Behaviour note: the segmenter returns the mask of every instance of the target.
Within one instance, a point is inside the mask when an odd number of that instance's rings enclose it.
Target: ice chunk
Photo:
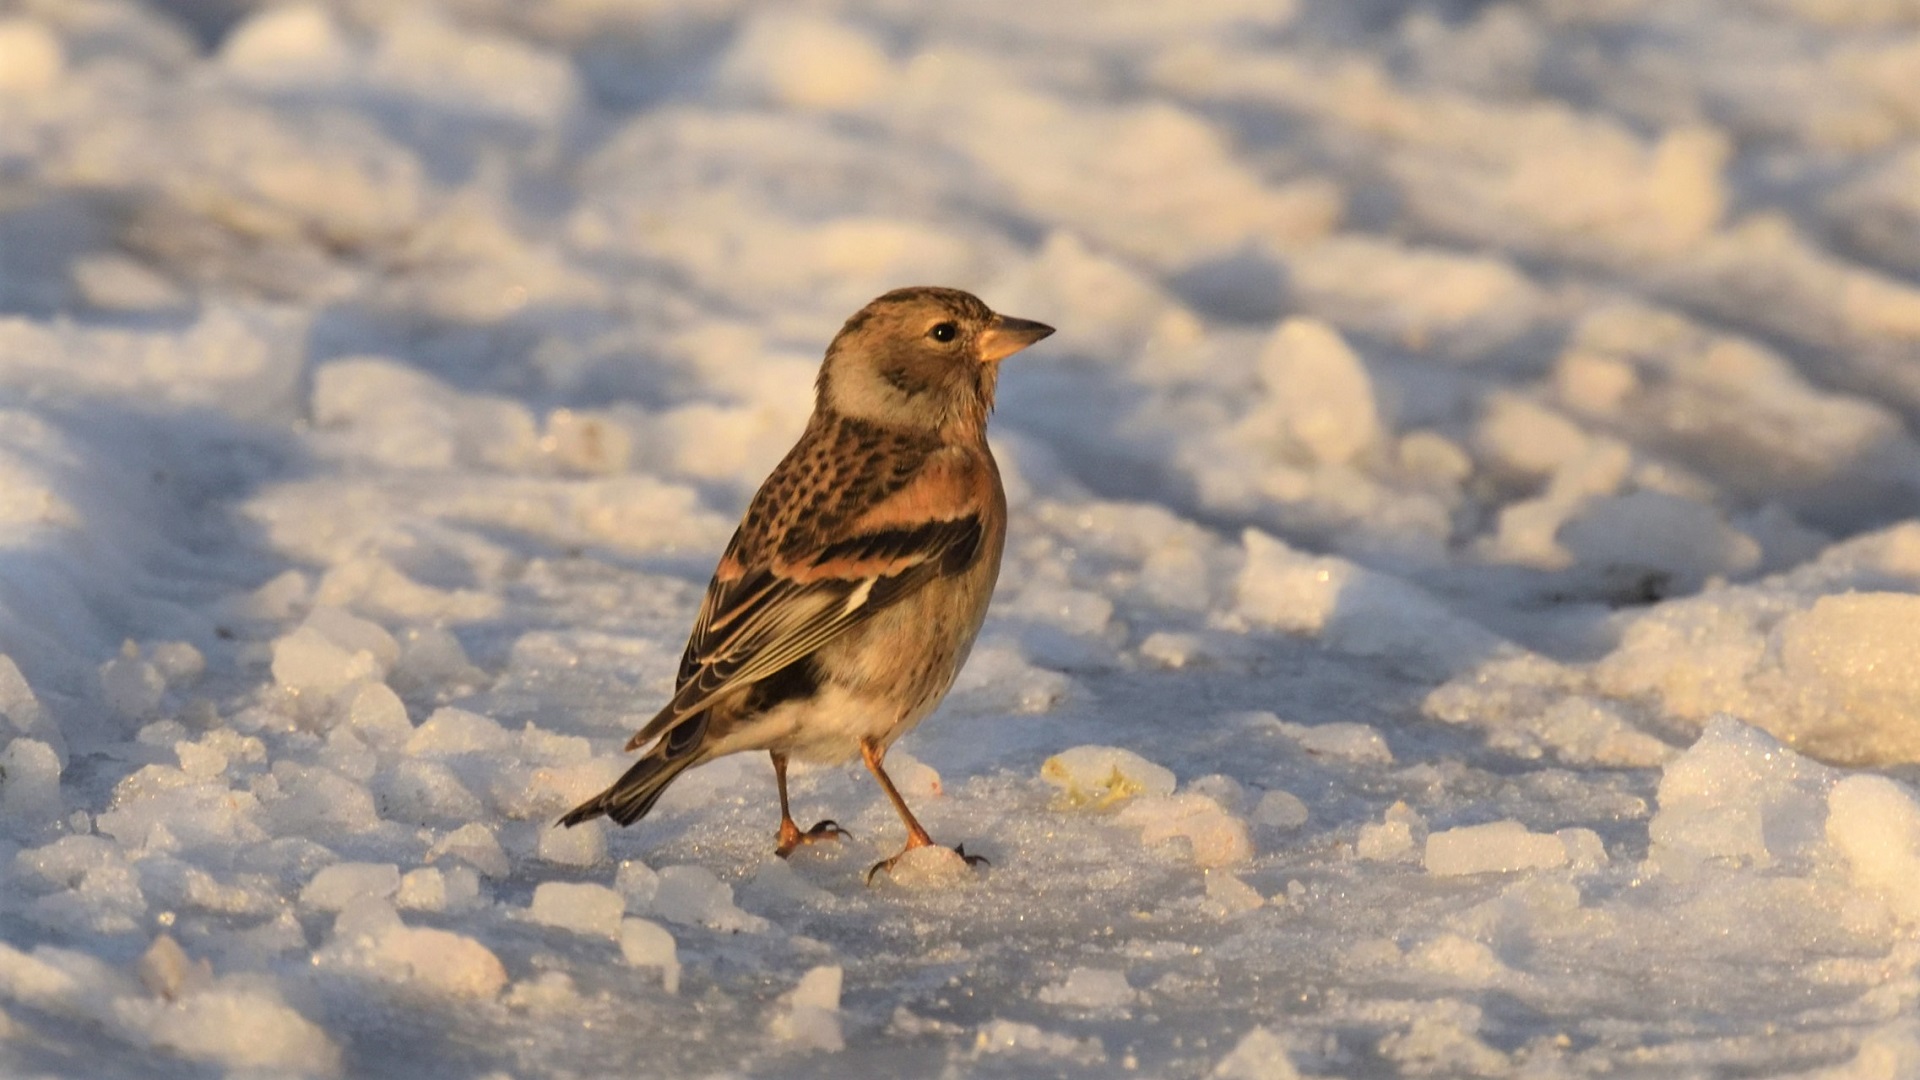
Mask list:
[[[1383,765],[1392,763],[1394,757],[1384,738],[1377,729],[1365,724],[1338,721],[1312,725],[1306,725],[1281,720],[1270,712],[1243,714],[1263,728],[1270,728],[1294,742],[1304,752],[1312,756],[1357,764]]]
[[[229,766],[229,757],[213,744],[181,740],[174,743],[175,755],[179,761],[182,772],[189,776],[204,780],[210,780],[220,777]]]
[[[839,1012],[844,970],[838,965],[824,965],[810,969],[776,1009],[771,1025],[775,1036],[807,1048],[836,1051],[844,1048]]]
[[[759,933],[769,928],[767,920],[744,912],[733,903],[733,889],[702,866],[676,865],[663,868],[658,873],[658,887],[651,906],[652,912],[671,922],[704,925],[715,929]]]
[[[1107,1054],[1101,1041],[1096,1035],[1081,1040],[1065,1034],[1047,1031],[1034,1025],[1003,1019],[997,1019],[984,1025],[976,1032],[972,1053],[976,1058],[991,1054],[1009,1054],[1060,1058],[1090,1066],[1106,1062]]]
[[[1861,1041],[1853,1058],[1832,1067],[1807,1074],[1809,1080],[1902,1080],[1920,1074],[1920,1024],[1906,1016],[1874,1027]]]
[[[109,708],[130,719],[143,719],[156,713],[166,690],[166,680],[158,668],[142,659],[138,645],[130,639],[123,644],[120,655],[99,666],[99,677],[102,694]]]
[[[1487,944],[1452,933],[1442,933],[1408,952],[1407,960],[1419,970],[1442,976],[1449,981],[1477,987],[1496,987],[1510,983],[1514,973]]]
[[[452,756],[469,753],[507,755],[516,747],[514,737],[491,719],[465,710],[451,707],[442,707],[434,712],[413,734],[406,746],[407,754],[434,757]]]
[[[451,693],[462,687],[480,687],[486,683],[486,674],[472,664],[458,638],[443,627],[410,628],[400,636],[401,653],[389,679],[394,685],[407,692],[434,690]]]
[[[303,2],[260,8],[228,34],[221,46],[219,60],[223,69],[252,83],[267,85],[288,85],[335,81],[349,74],[354,57],[341,31],[323,6]]]
[[[582,91],[567,57],[505,34],[468,28],[450,21],[431,8],[403,8],[386,23],[368,73],[377,83],[419,98],[451,113],[487,115],[529,123],[556,124],[578,104]]]
[[[462,859],[475,869],[491,878],[505,878],[511,871],[511,865],[492,828],[482,822],[471,822],[456,829],[432,845],[427,855],[429,861],[445,856]]]
[[[386,818],[416,824],[473,820],[484,815],[485,807],[445,763],[427,759],[401,759],[385,774],[379,787],[381,808]]]
[[[1486,873],[1508,873],[1525,870],[1554,868],[1566,865],[1569,856],[1565,845],[1557,835],[1532,833],[1521,822],[1508,820],[1429,833],[1426,841],[1424,863],[1428,872],[1437,875],[1462,875]]]
[[[275,640],[272,649],[272,672],[277,682],[293,694],[328,698],[356,682],[380,677],[384,671],[373,655],[366,651],[350,651],[311,626],[303,626]]]
[[[1470,361],[1526,332],[1546,310],[1546,293],[1511,262],[1492,253],[1467,253],[1454,248],[1424,247],[1364,234],[1344,233],[1306,247],[1269,248],[1282,269],[1289,307],[1315,312],[1348,330],[1459,361]]]
[[[401,881],[399,869],[395,864],[381,864],[344,862],[325,867],[312,877],[299,896],[302,906],[319,911],[340,912],[362,898],[386,899],[398,891]]]
[[[173,1001],[118,1002],[116,1011],[156,1047],[233,1071],[333,1075],[341,1071],[341,1052],[323,1030],[284,1002],[271,981],[255,975],[223,979],[219,984]]]
[[[1576,827],[1557,830],[1555,834],[1560,840],[1566,852],[1569,866],[1578,871],[1594,870],[1606,866],[1609,861],[1604,842],[1597,832],[1590,829]]]
[[[608,856],[607,831],[603,821],[595,820],[568,828],[556,826],[540,830],[536,853],[540,859],[561,865],[580,867],[590,867],[605,861]]]
[[[1217,773],[1195,778],[1186,785],[1186,790],[1204,795],[1214,801],[1230,814],[1241,815],[1246,811],[1248,795],[1245,787],[1232,777]]]
[[[1482,1039],[1478,1033],[1484,1015],[1480,1008],[1463,1002],[1443,1001],[1416,1013],[1405,1030],[1392,1033],[1380,1039],[1379,1050],[1382,1056],[1401,1065],[1403,1075],[1412,1074],[1466,1076],[1490,1076],[1508,1072],[1510,1065],[1508,1056]]]
[[[1280,1038],[1263,1026],[1254,1026],[1242,1037],[1231,1052],[1221,1059],[1210,1074],[1213,1080],[1298,1080],[1299,1074],[1292,1063],[1287,1047]]]
[[[1920,730],[1904,719],[1920,698],[1920,678],[1907,649],[1916,640],[1912,623],[1920,602],[1894,585],[1910,588],[1916,581],[1913,553],[1920,528],[1909,523],[1831,546],[1815,563],[1751,585],[1714,589],[1690,598],[1661,604],[1631,620],[1614,651],[1591,669],[1599,690],[1622,699],[1649,699],[1667,716],[1702,725],[1723,711],[1759,726],[1808,755],[1850,764],[1920,761]]]
[[[621,931],[621,922],[626,906],[625,898],[619,893],[603,885],[588,883],[544,882],[536,887],[527,915],[529,921],[587,935],[619,938]]]
[[[378,624],[351,614],[341,608],[323,605],[314,607],[302,625],[314,630],[349,653],[356,654],[365,653],[371,657],[382,674],[391,669],[400,657],[400,646],[391,634]]]
[[[384,901],[363,899],[343,912],[336,924],[334,940],[314,955],[317,964],[363,974],[374,979],[439,995],[488,999],[495,997],[508,982],[505,970],[496,956],[481,943],[465,935],[437,929],[406,926]]]
[[[945,792],[939,772],[905,750],[894,748],[888,752],[885,762],[887,771],[901,794],[914,804],[941,797]]]
[[[37,825],[58,816],[63,808],[60,790],[61,762],[53,747],[37,739],[19,737],[11,740],[0,755],[0,815],[12,826]]]
[[[681,966],[677,958],[677,944],[671,933],[659,924],[640,918],[625,918],[620,923],[619,940],[623,956],[628,964],[635,967],[656,967],[661,969],[664,989],[670,994],[678,994]]]
[[[660,887],[660,878],[657,872],[640,860],[628,859],[620,862],[615,875],[615,888],[626,898],[629,911],[649,911]]]
[[[488,793],[493,805],[501,814],[514,819],[543,819],[549,821],[569,808],[606,789],[631,765],[620,757],[599,757],[563,765],[509,766],[496,769]]]
[[[1362,825],[1357,835],[1354,850],[1356,857],[1369,861],[1396,862],[1410,859],[1415,849],[1413,823],[1405,818],[1395,818],[1390,814],[1385,821]]]
[[[1764,732],[1724,717],[1712,721],[1694,745],[1666,765],[1657,791],[1659,809],[1649,824],[1653,860],[1678,870],[1702,861],[1725,860],[1765,868],[1783,861],[1795,862],[1815,855],[1823,838],[1828,796],[1838,774],[1789,750]]]
[[[155,996],[170,1000],[177,999],[185,993],[202,989],[212,982],[211,965],[204,957],[196,964],[170,935],[160,934],[136,964],[136,973],[144,987]]]
[[[310,583],[306,575],[298,570],[287,570],[259,586],[244,597],[228,601],[232,611],[241,617],[281,623],[290,619],[309,602]]]
[[[1641,490],[1622,495],[1597,498],[1584,503],[1559,531],[1558,538],[1580,564],[1607,569],[1647,570],[1667,575],[1668,590],[1689,593],[1713,575],[1736,576],[1755,570],[1762,554],[1758,543],[1729,524],[1716,509],[1700,501],[1657,491]]]
[[[204,674],[206,666],[205,657],[197,647],[187,641],[162,641],[148,644],[143,651],[147,660],[162,676],[169,687],[190,686]]]
[[[40,895],[29,908],[35,920],[47,925],[105,933],[125,933],[143,924],[149,903],[141,887],[141,876],[116,844],[97,836],[67,836],[43,846],[21,850],[13,859],[13,878]]]
[[[1783,671],[1792,682],[1814,684],[1832,701],[1837,712],[1862,729],[1896,730],[1909,727],[1913,716],[1920,713],[1920,595],[1886,592],[1858,592],[1818,597],[1809,609],[1784,617],[1777,630]]]
[[[283,835],[311,835],[333,831],[362,834],[379,826],[380,822],[376,802],[366,787],[347,776],[323,766],[303,766],[284,758],[275,763],[271,774],[278,787],[278,797],[266,801],[267,818],[274,828]]]
[[[1260,376],[1269,396],[1267,404],[1248,419],[1265,430],[1277,431],[1302,448],[1316,461],[1333,464],[1349,462],[1379,439],[1380,427],[1371,380],[1363,364],[1335,329],[1321,321],[1295,317],[1280,324],[1263,349],[1258,362]]]
[[[891,62],[873,38],[851,25],[815,14],[771,9],[750,20],[718,66],[719,85],[740,94],[802,109],[834,109],[862,104],[879,94],[895,78]]]
[[[1536,401],[1513,393],[1497,392],[1490,396],[1474,433],[1474,447],[1495,469],[1522,478],[1537,479],[1550,476],[1589,455],[1591,439],[1575,420]]]
[[[918,890],[935,890],[959,887],[973,883],[978,879],[973,869],[958,851],[938,844],[933,844],[902,852],[895,863],[886,871],[886,879],[891,883]]]
[[[1121,748],[1089,745],[1076,747],[1048,758],[1042,765],[1040,777],[1061,790],[1061,802],[1064,806],[1103,809],[1139,795],[1154,796],[1172,795],[1177,781],[1173,773],[1132,751]]]
[[[503,1002],[510,1009],[527,1012],[542,1012],[555,1015],[575,1014],[584,1004],[572,977],[563,971],[547,970],[539,973],[532,978],[515,983]]]
[[[447,911],[451,906],[447,877],[438,868],[425,867],[410,871],[401,877],[397,891],[394,895],[394,902],[397,908],[434,912]]]
[[[1219,867],[1237,864],[1251,857],[1253,849],[1246,822],[1228,812],[1212,799],[1196,792],[1183,792],[1169,796],[1149,796],[1135,799],[1121,809],[1115,820],[1140,828],[1143,843],[1150,846],[1178,838],[1187,841],[1196,866]]]
[[[497,615],[502,605],[498,596],[472,589],[441,589],[419,582],[381,555],[358,554],[337,563],[328,569],[313,592],[315,604],[357,608],[393,621],[420,620],[472,621]],[[403,680],[404,689],[421,689],[417,681]]]
[[[1023,584],[1005,607],[1006,611],[1077,638],[1101,641],[1110,636],[1114,606],[1112,601],[1099,593],[1073,587],[1058,581],[1032,580]]]
[[[46,945],[36,947],[30,955],[0,942],[0,995],[34,1006],[80,1015],[87,1015],[90,995],[105,985],[111,985],[114,977],[104,963],[94,957]]]
[[[1134,1003],[1139,995],[1129,984],[1124,972],[1118,970],[1074,967],[1062,982],[1043,987],[1037,996],[1044,1003],[1088,1010],[1106,1010],[1123,1008]]]
[[[398,748],[411,738],[414,730],[403,702],[395,691],[383,683],[365,682],[349,691],[342,705],[345,723],[370,746],[383,749]]]
[[[1305,824],[1309,816],[1308,808],[1302,800],[1286,791],[1275,789],[1263,793],[1253,812],[1253,819],[1256,823],[1282,829],[1296,829]]]
[[[61,78],[65,68],[65,55],[59,38],[40,22],[24,17],[0,18],[0,95],[31,95],[49,91]]]
[[[1221,868],[1211,868],[1206,871],[1206,895],[1208,906],[1217,914],[1227,917],[1237,916],[1264,906],[1265,900],[1258,891],[1231,872]]]
[[[113,837],[130,849],[227,848],[266,840],[259,799],[253,793],[199,780],[176,768],[156,764],[141,768],[114,788],[113,809],[98,814],[94,823],[99,832]],[[256,777],[256,787],[263,791],[278,790],[273,777]]]
[[[1339,557],[1306,555],[1255,528],[1242,533],[1246,559],[1237,583],[1236,613],[1250,623],[1323,639],[1334,648],[1359,655],[1390,657],[1414,670],[1454,671],[1497,650],[1503,644],[1496,635],[1453,613],[1420,587],[1384,573],[1371,571]]]
[[[1825,834],[1829,842],[1845,857],[1856,885],[1880,895],[1898,918],[1909,924],[1920,923],[1920,894],[1913,886],[1920,878],[1920,804],[1912,790],[1888,778],[1870,775],[1853,775],[1839,781],[1829,794]]]
[[[41,738],[60,747],[58,733],[42,705],[11,657],[0,653],[0,713],[16,732]]]
[[[771,904],[797,903],[815,906],[824,906],[833,900],[832,894],[808,881],[795,871],[786,859],[772,858],[762,862],[746,885],[743,894],[756,909]]]

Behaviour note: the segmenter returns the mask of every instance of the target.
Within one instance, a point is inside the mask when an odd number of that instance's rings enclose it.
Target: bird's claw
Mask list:
[[[819,822],[806,831],[803,842],[810,842],[824,840],[854,839],[853,834],[831,819],[827,819]]]
[[[894,856],[876,863],[869,868],[865,876],[865,883],[870,887],[875,876],[883,870],[891,872],[894,866],[914,848],[910,847]],[[968,867],[991,865],[989,860],[984,856],[969,854],[964,850],[964,844],[954,846],[951,850],[961,858]]]
[[[821,820],[803,833],[791,825],[782,828],[776,852],[777,857],[785,858],[801,846],[818,842],[853,838],[853,834],[832,820]]]

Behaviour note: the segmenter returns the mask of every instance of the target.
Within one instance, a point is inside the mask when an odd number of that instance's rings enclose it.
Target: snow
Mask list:
[[[1531,832],[1519,821],[1502,821],[1430,833],[1426,838],[1423,863],[1429,873],[1442,876],[1554,869],[1566,865],[1570,858],[1566,846],[1558,836]]]
[[[844,1049],[845,1042],[839,1015],[843,978],[843,969],[833,964],[808,969],[791,992],[784,996],[769,1027],[774,1037],[801,1048],[832,1052]]]
[[[539,924],[588,935],[618,937],[621,933],[622,916],[626,907],[626,898],[611,888],[599,884],[549,881],[537,886],[526,914],[528,919]]]
[[[16,3],[0,15],[0,1073],[10,1075],[695,1076],[1911,1076],[1920,1062],[1920,789],[1920,106],[1915,6],[1891,1],[1470,4],[1363,0],[768,4],[748,0],[238,4]],[[794,768],[793,813],[847,833],[775,858],[772,770],[749,755],[690,770],[636,828],[552,823],[631,761],[619,748],[665,699],[707,575],[751,492],[804,424],[821,348],[860,303],[907,283],[953,284],[1061,332],[1005,366],[992,432],[1012,510],[1006,561],[984,633],[946,704],[889,755],[893,779],[936,840],[865,882],[905,830],[861,768]]]

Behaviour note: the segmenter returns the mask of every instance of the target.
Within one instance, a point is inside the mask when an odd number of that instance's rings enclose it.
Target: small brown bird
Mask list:
[[[859,754],[907,826],[906,848],[868,871],[890,868],[907,851],[932,844],[882,767],[887,748],[937,707],[958,673],[983,622],[1002,558],[1007,512],[1001,478],[985,437],[1001,360],[1053,333],[1049,325],[996,314],[968,292],[918,286],[887,292],[849,319],[828,347],[817,381],[815,409],[800,440],[759,489],[717,567],[683,655],[673,698],[625,747],[651,746],[622,779],[559,819],[568,827],[604,814],[624,826],[641,819],[680,772],[717,757],[747,750],[769,751],[781,802],[777,854],[843,833],[831,820],[802,833],[790,814],[785,772],[790,757],[831,763]]]

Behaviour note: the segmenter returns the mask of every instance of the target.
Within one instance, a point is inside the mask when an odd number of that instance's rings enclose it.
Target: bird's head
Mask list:
[[[818,409],[890,426],[960,433],[982,433],[994,399],[999,361],[1052,334],[1054,328],[1033,321],[995,314],[979,299],[964,291],[937,287],[910,287],[887,292],[850,318],[830,345],[818,379]]]

